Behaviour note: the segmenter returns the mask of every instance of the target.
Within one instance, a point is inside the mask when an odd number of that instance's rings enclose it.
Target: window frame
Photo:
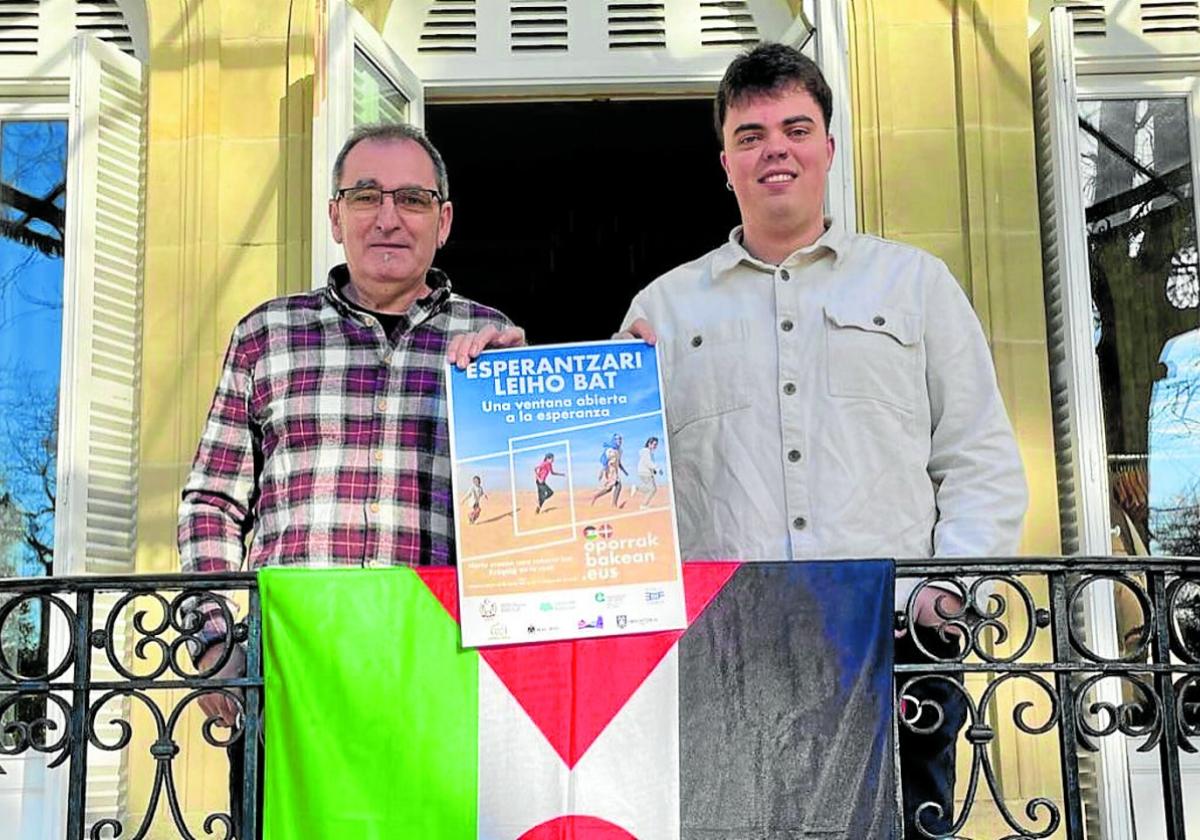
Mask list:
[[[1077,76],[1076,103],[1091,101],[1166,99],[1185,99],[1190,116],[1188,141],[1191,167],[1193,210],[1200,238],[1200,71],[1200,66],[1190,72],[1170,72],[1117,76],[1109,73]],[[1161,816],[1161,808],[1156,814],[1154,805],[1161,804],[1160,769],[1157,753],[1141,753],[1132,742],[1126,744],[1130,805],[1128,817],[1136,831],[1155,835],[1155,831],[1165,831],[1165,822],[1160,826],[1156,818]],[[1098,444],[1106,457],[1111,454],[1104,438],[1105,422],[1103,407],[1102,385],[1098,376],[1094,380],[1096,390],[1095,399],[1084,400],[1084,405],[1098,413],[1088,419],[1086,428],[1095,429],[1099,437]],[[1107,476],[1101,481],[1095,476],[1087,476],[1077,492],[1092,494],[1096,503],[1107,506],[1109,490]],[[1200,778],[1200,758],[1180,755],[1182,769],[1186,777]],[[1090,302],[1090,271],[1087,277],[1067,280],[1088,283],[1088,298]],[[1076,385],[1091,378],[1077,377]]]

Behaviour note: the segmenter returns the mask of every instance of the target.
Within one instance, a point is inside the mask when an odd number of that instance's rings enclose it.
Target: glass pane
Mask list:
[[[401,123],[407,120],[409,100],[361,49],[355,48],[353,89],[354,97],[354,126],[369,123]]]
[[[1191,128],[1186,97],[1088,101],[1080,104],[1080,139],[1088,237],[1095,341],[1100,375],[1108,452],[1113,524],[1120,534],[1116,551],[1200,556],[1200,291],[1189,138]]]
[[[58,404],[63,302],[63,244],[67,123],[57,121],[9,121],[0,123],[0,577],[49,575],[53,558],[56,485]],[[7,659],[22,674],[44,673],[48,629],[37,601],[23,604],[0,628],[0,641]],[[14,716],[33,721],[42,714],[42,701],[28,700],[7,711],[3,725]]]

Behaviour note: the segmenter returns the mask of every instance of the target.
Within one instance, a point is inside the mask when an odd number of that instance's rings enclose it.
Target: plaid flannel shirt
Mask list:
[[[234,331],[179,511],[178,542],[184,572],[218,572],[272,565],[326,566],[331,565],[376,566],[454,563],[455,553],[444,366],[450,337],[491,324],[503,329],[512,325],[503,314],[452,293],[446,276],[432,268],[426,278],[433,292],[411,306],[390,339],[377,320],[349,305],[341,290],[350,277],[344,264],[333,269],[325,289],[268,301],[245,317]],[[206,645],[224,637],[227,629],[219,609],[210,602],[198,608],[204,618],[197,637]]]

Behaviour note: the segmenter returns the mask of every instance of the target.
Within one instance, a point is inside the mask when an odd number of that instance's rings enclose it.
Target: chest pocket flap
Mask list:
[[[890,306],[859,300],[842,300],[825,305],[829,384],[831,396],[887,403],[911,414],[915,407],[923,377],[921,366],[921,347],[922,325],[920,315]]]
[[[918,315],[898,309],[892,306],[880,305],[853,300],[833,301],[826,305],[824,310],[827,318],[835,327],[853,329],[888,336],[903,346],[914,346],[919,342],[921,333],[921,321]]]

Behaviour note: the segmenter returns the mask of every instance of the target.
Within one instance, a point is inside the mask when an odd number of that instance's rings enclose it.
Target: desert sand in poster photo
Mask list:
[[[545,504],[540,514],[535,514],[538,494],[534,491],[519,491],[516,495],[516,515],[514,524],[513,496],[509,488],[485,488],[488,497],[480,501],[480,516],[474,524],[462,523],[459,553],[468,558],[515,549],[528,549],[543,544],[567,539],[572,537],[570,499],[565,489],[558,491]],[[613,508],[610,495],[602,497],[592,506],[591,500],[598,488],[576,489],[574,496],[576,527],[579,532],[588,525],[598,526],[611,522],[615,528],[617,522],[636,523],[639,529],[646,527],[653,520],[662,519],[668,529],[671,521],[660,513],[666,510],[669,488],[659,487],[648,511],[659,511],[658,515],[629,517],[640,512],[641,497],[628,501],[628,488],[621,491],[623,507]],[[575,538],[583,539],[582,533],[578,533]]]

